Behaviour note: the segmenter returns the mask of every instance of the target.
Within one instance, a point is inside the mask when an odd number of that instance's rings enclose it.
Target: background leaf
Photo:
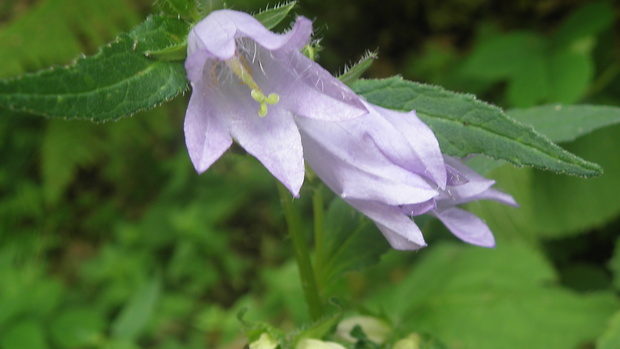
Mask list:
[[[156,106],[175,97],[187,88],[184,68],[182,62],[168,62],[153,60],[144,56],[144,52],[158,50],[177,44],[187,35],[188,24],[178,19],[159,16],[153,16],[137,27],[129,34],[119,36],[116,41],[105,47],[95,56],[78,59],[74,65],[62,68],[57,68],[23,76],[10,80],[0,81],[0,104],[13,110],[26,111],[42,115],[103,121],[111,120]]]
[[[4,45],[0,53],[0,78],[21,74],[30,71],[41,69],[52,64],[65,64],[68,58],[74,57],[83,52],[95,52],[97,48],[116,36],[120,32],[128,29],[140,21],[135,9],[134,1],[124,0],[49,0],[37,2],[33,9],[4,27],[0,28],[0,41]]]
[[[160,280],[156,277],[145,283],[138,290],[117,317],[112,325],[112,336],[118,340],[136,340],[143,330],[153,314],[155,307],[158,301],[161,288]]]
[[[527,165],[556,172],[588,177],[599,175],[601,170],[598,165],[588,162],[564,150],[551,142],[528,126],[519,123],[508,117],[498,108],[476,100],[473,96],[450,92],[436,86],[425,85],[403,80],[397,77],[381,80],[361,80],[352,87],[371,102],[387,108],[404,111],[416,110],[417,115],[435,132],[443,152],[453,156],[462,157],[471,154],[484,154],[493,158],[506,160],[518,166]]]
[[[509,116],[525,124],[531,125],[539,132],[543,134],[553,141],[559,143],[572,141],[597,129],[615,124],[620,123],[620,108],[611,106],[581,105],[548,105],[524,109],[511,109],[506,112]]]
[[[416,267],[397,285],[385,285],[383,292],[373,297],[373,304],[392,316],[397,327],[406,333],[412,331],[428,332],[443,340],[449,347],[466,349],[531,348],[565,349],[572,348],[594,339],[601,333],[607,318],[616,310],[617,301],[611,292],[603,293],[579,294],[553,285],[556,278],[552,269],[540,254],[524,245],[504,243],[498,248],[490,251],[469,246],[446,244],[437,244],[425,250],[425,256],[416,263]]]

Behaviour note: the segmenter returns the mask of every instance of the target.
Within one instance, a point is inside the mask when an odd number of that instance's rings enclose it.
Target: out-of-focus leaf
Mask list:
[[[578,294],[553,285],[556,279],[553,270],[539,253],[523,245],[505,242],[495,249],[487,250],[463,245],[441,244],[431,246],[409,275],[397,285],[385,285],[382,292],[373,297],[372,303],[394,317],[395,325],[405,331],[427,332],[445,341],[448,346],[465,349],[530,348],[563,349],[576,347],[599,336],[608,318],[616,309],[618,302],[612,293]]]
[[[548,105],[524,109],[511,109],[506,112],[511,117],[526,124],[532,125],[537,131],[543,134],[553,141],[559,143],[572,141],[597,129],[615,124],[620,123],[620,108],[609,106],[583,105]]]
[[[620,290],[620,236],[616,241],[614,254],[612,259],[609,264],[610,269],[613,271],[613,283],[616,290]]]
[[[93,124],[78,121],[70,122],[62,120],[50,120],[45,131],[42,142],[41,151],[41,171],[43,179],[43,189],[46,201],[49,203],[56,203],[59,199],[67,186],[73,178],[77,169],[81,166],[87,165],[92,162],[99,146],[96,134],[96,128]]]
[[[556,102],[568,104],[578,102],[581,98],[589,86],[593,75],[594,69],[592,59],[586,54],[580,52],[576,52],[572,49],[558,49],[549,56],[548,60],[550,89],[549,87],[549,100]]]
[[[51,328],[51,336],[53,341],[62,348],[75,348],[96,345],[99,340],[104,337],[104,331],[106,327],[106,319],[94,309],[90,308],[75,308],[63,312],[50,324]]]
[[[562,24],[557,30],[552,38],[554,45],[559,46],[564,46],[569,45],[576,40],[595,35],[608,28],[613,24],[614,14],[614,9],[610,2],[606,1],[596,1],[586,4],[576,11],[571,14]]]
[[[403,80],[399,78],[392,78],[381,80],[360,80],[352,87],[371,102],[387,108],[404,111],[416,110],[417,114],[434,132],[438,139],[443,152],[453,156],[462,157],[471,154],[484,154],[496,159],[506,160],[518,166],[527,165],[546,170],[586,177],[597,176],[602,172],[598,165],[584,160],[562,149],[537,132],[529,126],[521,124],[504,114],[501,109],[482,102],[469,95],[450,92],[436,86],[425,85]]]
[[[596,349],[615,349],[620,348],[620,311],[617,311],[611,318],[605,331],[601,337],[597,341]]]
[[[112,325],[112,338],[119,340],[135,340],[141,333],[150,319],[157,304],[159,298],[159,294],[161,290],[161,283],[158,277],[156,277],[143,284],[141,288],[136,292],[132,298],[126,305],[118,316],[114,321]]]
[[[478,43],[474,50],[467,58],[460,70],[461,74],[485,79],[495,80],[512,77],[519,68],[521,62],[531,61],[533,57],[539,56],[538,54],[532,55],[541,51],[544,46],[544,41],[538,34],[534,33],[521,31],[508,34],[500,34],[487,39]]]
[[[0,336],[0,347],[3,349],[45,349],[49,347],[46,343],[45,339],[45,335],[43,330],[41,324],[30,320],[25,320],[14,324],[14,325],[3,331],[2,336]]]

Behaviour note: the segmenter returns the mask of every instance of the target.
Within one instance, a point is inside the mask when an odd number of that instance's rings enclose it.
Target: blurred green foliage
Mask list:
[[[257,161],[234,148],[203,176],[195,174],[184,148],[182,128],[186,98],[180,98],[158,109],[102,126],[80,121],[49,120],[0,109],[0,349],[45,348],[241,348],[245,343],[237,313],[247,307],[246,319],[268,321],[290,331],[308,320],[273,180]],[[618,341],[620,273],[619,205],[620,173],[617,156],[620,128],[615,126],[561,143],[571,151],[604,167],[603,177],[585,180],[507,166],[496,167],[489,173],[523,205],[518,210],[484,202],[470,207],[485,218],[498,237],[498,248],[489,251],[459,243],[433,220],[420,220],[431,247],[415,253],[388,252],[374,268],[341,276],[324,274],[329,294],[341,300],[333,309],[353,309],[385,319],[393,327],[392,342],[420,330],[440,339],[450,348],[615,348]],[[296,12],[315,19],[316,33],[323,38],[319,60],[335,73],[367,51],[379,48],[379,58],[367,75],[380,78],[395,74],[456,90],[476,93],[483,99],[510,109],[545,103],[582,103],[619,105],[620,82],[618,5],[607,1],[522,1],[499,3],[488,0],[466,1],[353,1],[329,2],[309,0],[300,2]],[[6,0],[0,3],[0,78],[69,62],[81,53],[89,53],[146,18],[152,2],[148,0]],[[369,222],[354,232],[368,238],[373,247],[355,255],[339,251],[346,225],[361,219],[336,202],[329,205],[325,227],[338,233],[316,258],[319,266],[333,264],[344,270],[376,260],[383,247],[371,241],[381,235]],[[229,6],[257,12],[267,1],[239,0]],[[310,190],[305,189],[300,200],[311,226]],[[374,347],[366,338],[363,347]]]

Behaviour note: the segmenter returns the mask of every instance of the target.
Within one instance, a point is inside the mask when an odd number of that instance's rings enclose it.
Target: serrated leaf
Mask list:
[[[531,125],[539,132],[543,134],[554,142],[569,142],[600,128],[620,123],[620,107],[589,105],[561,105],[549,105],[523,109],[511,109],[506,111],[509,116],[521,122]]]
[[[501,109],[477,100],[474,96],[447,91],[439,87],[411,82],[398,78],[390,78],[382,80],[360,80],[353,86],[354,90],[364,96],[370,102],[391,109],[405,111],[415,110],[420,118],[433,130],[438,139],[443,152],[453,156],[462,157],[471,154],[484,154],[495,159],[505,160],[517,166],[532,166],[540,169],[586,177],[601,175],[600,166],[582,159],[564,150],[535,131],[532,127],[522,124],[507,116]]]
[[[106,46],[96,55],[79,59],[72,65],[25,75],[16,79],[0,81],[0,105],[13,110],[29,112],[42,115],[72,119],[87,119],[95,121],[105,121],[112,120],[154,107],[177,96],[188,87],[182,62],[167,62],[146,58],[144,52],[160,50],[182,42],[190,26],[180,19],[158,16],[152,16],[129,33],[120,35],[116,41]]]
[[[365,219],[357,212],[340,199],[335,199],[330,205],[326,213],[325,220],[324,237],[325,241],[317,242],[317,246],[322,246],[321,251],[317,251],[315,266],[315,271],[319,285],[324,288],[328,288],[339,276],[348,271],[355,270],[378,262],[381,255],[390,249],[386,240],[371,222]]]
[[[617,307],[618,302],[611,292],[601,293],[578,294],[554,285],[557,278],[552,268],[537,251],[524,245],[504,242],[495,250],[483,250],[474,247],[454,244],[437,244],[430,247],[409,275],[397,285],[385,285],[384,291],[374,296],[371,302],[395,318],[395,323],[404,332],[414,331],[427,332],[441,339],[450,347],[466,349],[535,348],[557,349],[574,348],[599,336],[607,319]]]
[[[253,16],[260,22],[268,29],[272,29],[282,21],[296,5],[297,1],[293,1],[275,7],[271,9],[267,9]]]

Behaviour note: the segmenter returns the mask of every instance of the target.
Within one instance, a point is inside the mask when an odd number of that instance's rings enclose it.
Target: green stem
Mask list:
[[[288,191],[282,184],[278,183],[278,190],[289,232],[292,241],[302,285],[302,287],[312,320],[317,320],[324,314],[323,307],[319,294],[315,276],[310,258],[308,245],[303,232],[303,228],[300,213],[298,207],[294,202]]]
[[[312,200],[314,219],[314,230],[315,252],[315,256],[317,263],[321,263],[323,261],[323,257],[322,253],[324,248],[323,244],[324,240],[324,218],[323,195],[323,187],[319,184],[314,186],[314,191]]]

